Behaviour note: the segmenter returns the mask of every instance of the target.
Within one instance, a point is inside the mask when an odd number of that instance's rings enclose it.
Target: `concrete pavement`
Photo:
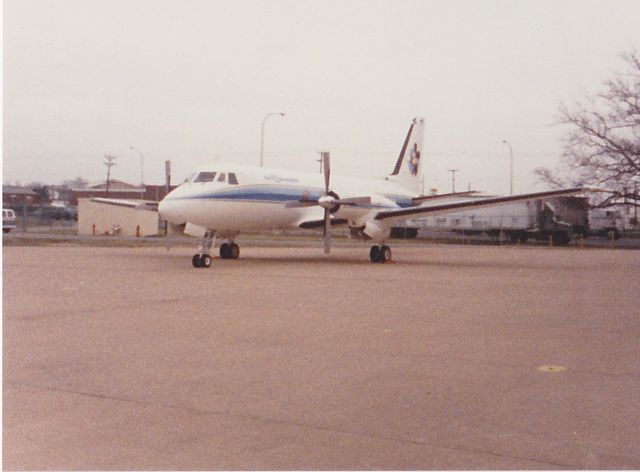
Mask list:
[[[3,354],[3,467],[8,470],[53,469],[482,469],[640,468],[640,309],[640,251],[458,246],[397,247],[392,264],[370,264],[367,248],[338,248],[325,258],[319,248],[243,248],[239,261],[215,259],[212,269],[191,268],[191,249],[51,247],[4,247],[3,254],[4,313]]]

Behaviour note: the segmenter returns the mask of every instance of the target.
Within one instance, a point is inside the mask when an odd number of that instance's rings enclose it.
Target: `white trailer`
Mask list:
[[[546,240],[551,236],[556,244],[568,244],[576,234],[586,235],[588,230],[588,199],[579,197],[558,197],[545,202],[538,201],[520,202],[504,205],[473,209],[462,211],[445,215],[427,216],[407,221],[407,227],[452,231],[467,234],[478,234],[485,233],[494,237],[502,236],[514,242],[524,242],[531,238]]]

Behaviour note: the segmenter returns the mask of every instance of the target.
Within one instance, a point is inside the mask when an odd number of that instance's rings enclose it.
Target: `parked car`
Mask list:
[[[16,216],[14,210],[10,209],[3,209],[3,232],[8,233],[16,227]]]
[[[43,206],[29,210],[29,217],[38,218],[42,220],[69,220],[73,219],[77,221],[78,217],[78,211],[77,207],[64,206]]]

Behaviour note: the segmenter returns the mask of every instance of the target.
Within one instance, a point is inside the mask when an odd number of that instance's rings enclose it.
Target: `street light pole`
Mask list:
[[[511,144],[507,141],[503,139],[503,143],[508,145],[510,150],[510,195],[513,195],[513,152]]]
[[[133,146],[130,146],[130,149],[138,152],[140,157],[141,166],[140,170],[141,180],[141,189],[140,191],[141,195],[141,199],[145,200],[144,199],[144,193],[145,189],[144,185],[143,168],[144,170],[143,159],[143,153],[138,149]]]
[[[459,170],[457,169],[450,169],[449,172],[451,172],[452,176],[452,193],[456,193],[455,186],[455,173]]]
[[[285,117],[285,113],[279,112],[273,112],[275,113],[270,113],[266,114],[264,118],[262,123],[261,134],[261,140],[260,161],[260,165],[262,168],[263,164],[264,142],[264,130],[266,121],[269,116],[278,115]]]

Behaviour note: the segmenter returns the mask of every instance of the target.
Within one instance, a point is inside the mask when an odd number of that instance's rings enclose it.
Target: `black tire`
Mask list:
[[[370,250],[370,259],[372,263],[375,263],[380,262],[379,257],[379,255],[380,251],[378,246],[372,246]]]
[[[378,256],[379,258],[379,262],[386,262],[390,261],[392,257],[391,249],[388,245],[384,245],[380,247]]]
[[[200,254],[195,254],[192,258],[192,263],[193,267],[197,268],[201,268],[201,258]]]
[[[199,266],[203,268],[207,268],[211,267],[212,260],[210,256],[207,254],[205,254],[201,256],[200,263],[201,265]]]
[[[553,234],[553,243],[559,246],[565,246],[569,244],[570,243],[570,239],[569,234],[563,231],[558,231]]]
[[[229,255],[231,259],[238,259],[240,254],[240,249],[238,245],[234,243],[229,246]]]
[[[526,242],[528,238],[527,233],[524,231],[514,231],[510,233],[510,242],[514,244],[521,243],[526,243]]]
[[[223,259],[227,259],[231,258],[230,255],[231,251],[230,250],[230,245],[226,243],[224,243],[220,246],[219,253],[221,258]]]

